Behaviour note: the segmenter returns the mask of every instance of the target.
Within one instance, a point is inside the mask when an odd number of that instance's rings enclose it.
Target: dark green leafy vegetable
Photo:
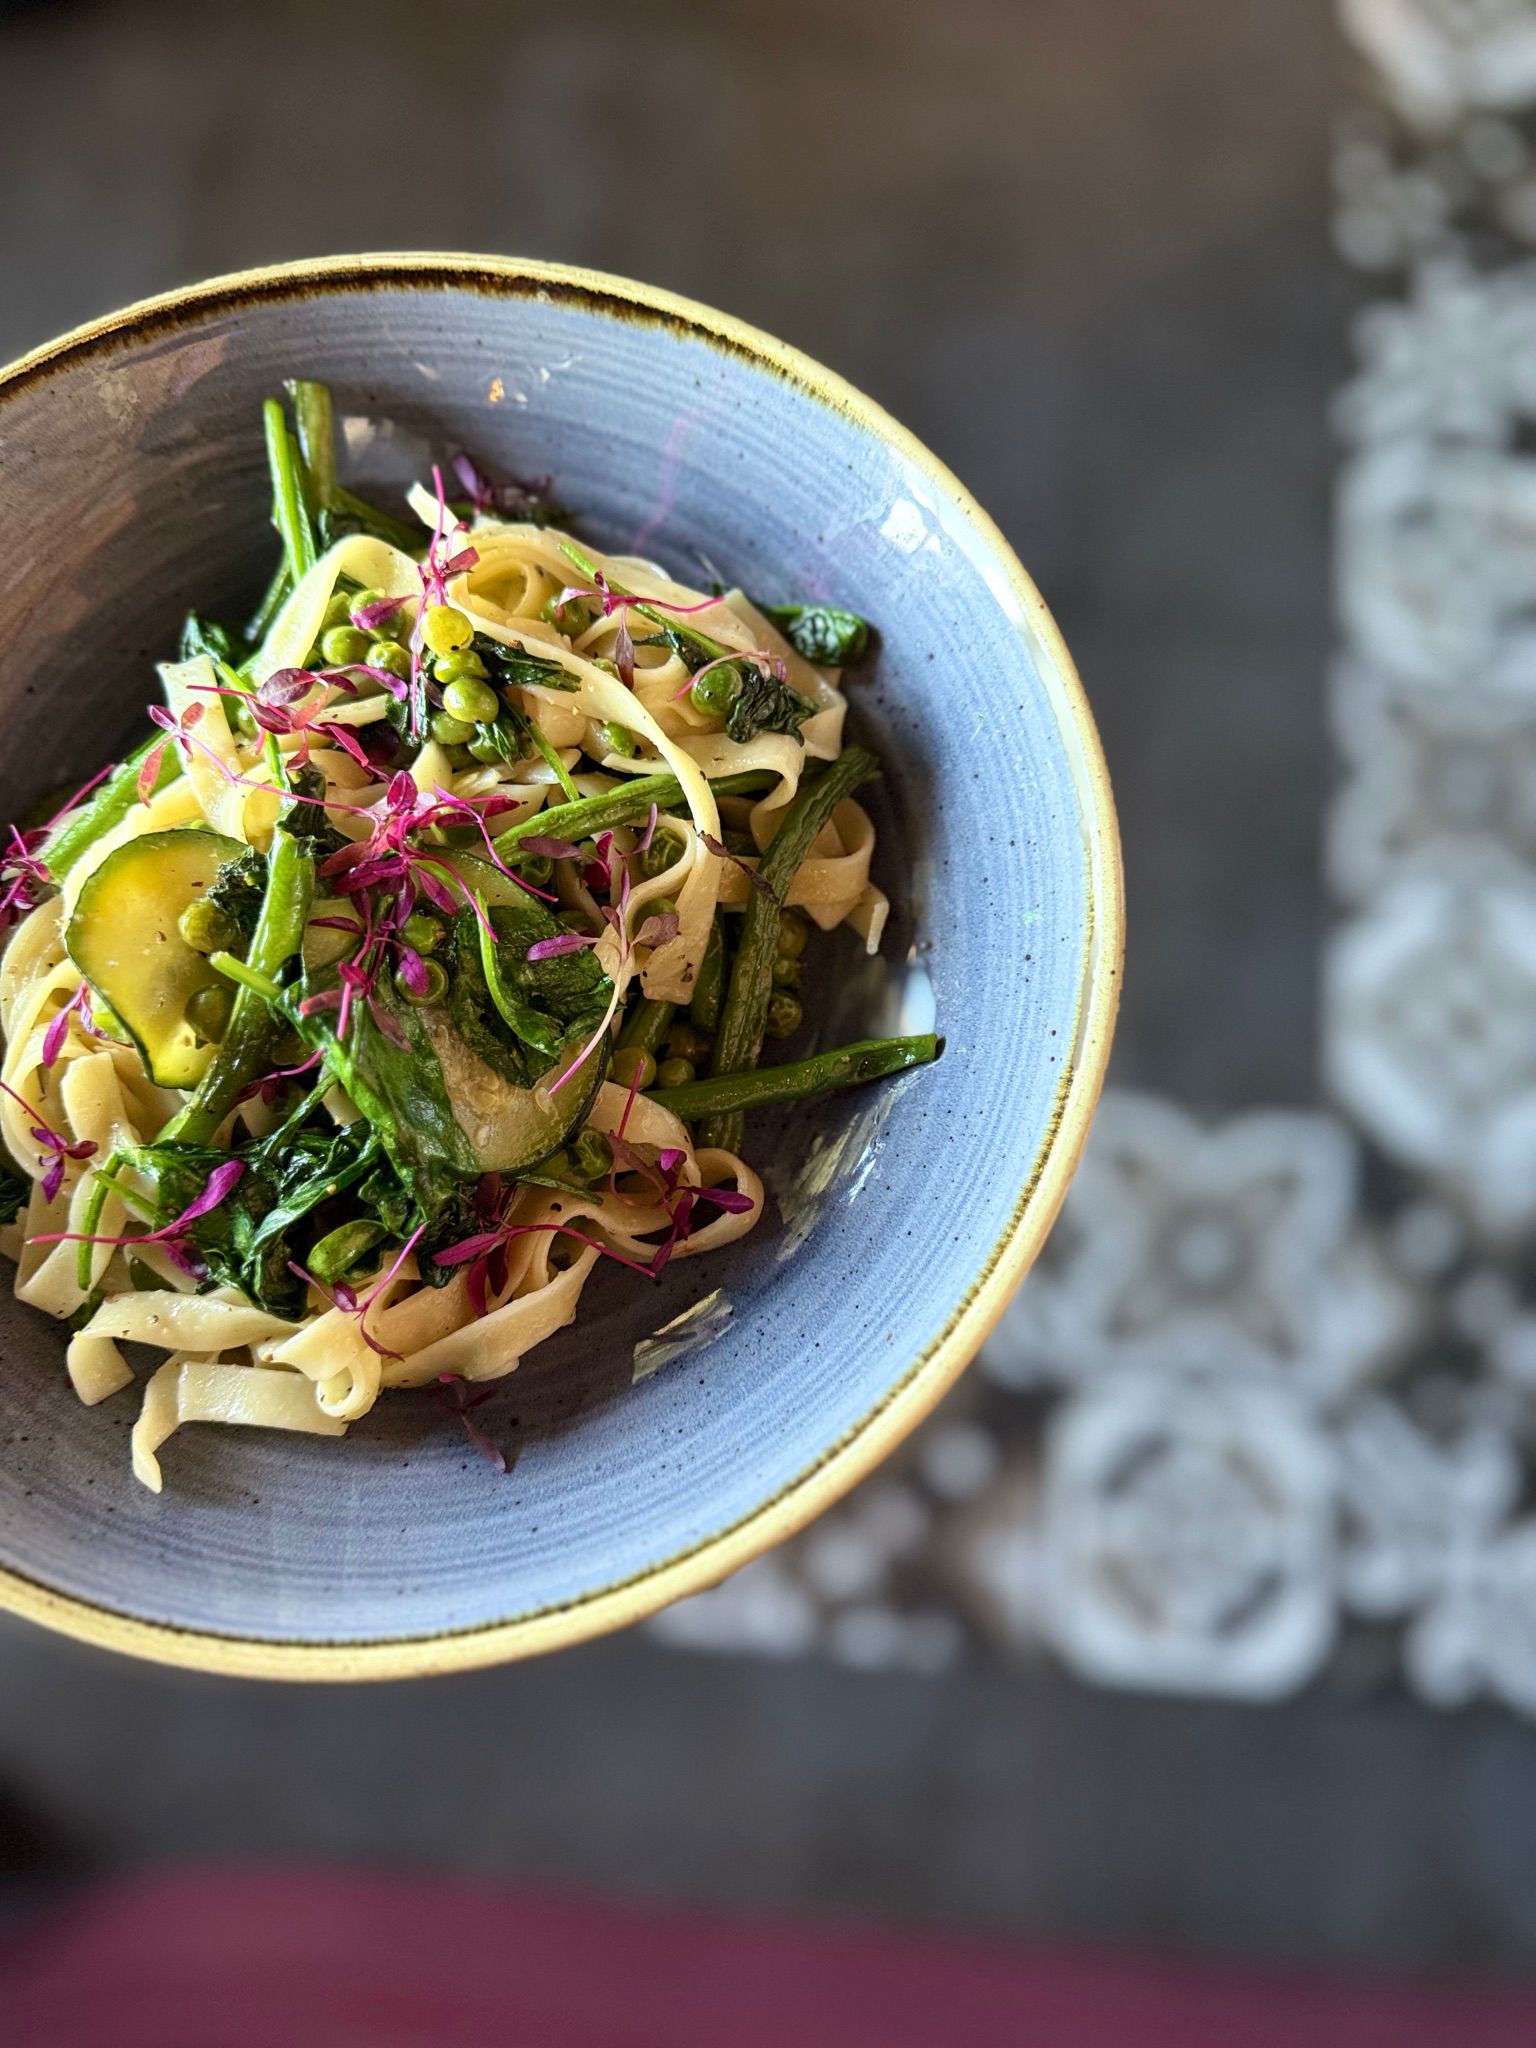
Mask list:
[[[794,649],[807,661],[824,666],[846,666],[858,662],[868,650],[872,631],[867,621],[855,613],[829,606],[792,604],[774,607],[759,607],[779,628]]]
[[[726,715],[725,728],[728,738],[745,743],[765,730],[799,737],[799,727],[814,713],[816,707],[806,698],[754,661],[745,660],[733,665],[739,677]]]
[[[555,937],[564,929],[532,896],[517,902],[492,906],[486,913],[496,936],[494,945],[472,910],[455,919],[447,952],[450,976],[450,1012],[467,1041],[495,1068],[519,1086],[528,1087],[538,1080],[574,1030],[594,1031],[607,1006],[611,984],[590,947],[531,962],[525,956],[535,943]],[[492,1029],[493,1021],[505,1026],[505,1032]]]
[[[534,686],[573,692],[579,687],[577,680],[563,664],[556,660],[538,655],[524,648],[510,646],[478,633],[473,640],[473,650],[486,665],[492,680],[501,688]]]
[[[481,930],[473,910],[457,916],[436,955],[449,977],[445,1000],[424,1007],[411,1002],[384,976],[350,1007],[346,1034],[338,1035],[339,1010],[325,1001],[339,986],[335,968],[321,969],[281,995],[281,1010],[308,1045],[324,1050],[327,1064],[373,1129],[399,1181],[409,1192],[417,1215],[435,1220],[424,1243],[455,1241],[436,1236],[436,1221],[446,1204],[462,1203],[485,1170],[517,1170],[554,1150],[581,1115],[605,1065],[605,1048],[593,1052],[582,1075],[568,1083],[555,1106],[536,1107],[533,1092],[557,1060],[572,1059],[605,1014],[612,984],[588,949],[530,964],[525,957],[529,945],[563,930],[534,899],[489,909],[497,940],[492,957],[494,981],[487,975]],[[503,1101],[504,1121],[472,1142],[459,1113],[473,1130],[475,1114],[468,1100],[475,1062],[518,1092]]]
[[[233,668],[243,659],[246,651],[244,644],[229,627],[204,618],[196,612],[189,612],[184,621],[179,642],[179,658],[184,662],[204,655]]]
[[[201,900],[208,913],[218,915],[247,946],[254,936],[266,889],[266,861],[252,849],[248,849],[236,858],[224,863],[218,870],[213,883]],[[240,950],[225,936],[220,941],[228,951]]]
[[[695,673],[710,660],[716,658],[709,650],[717,644],[704,637],[690,632],[685,627],[669,624],[663,626],[656,632],[637,642],[637,645],[665,646],[680,658],[690,673]]]
[[[214,1284],[238,1286],[253,1302],[275,1314],[296,1315],[303,1308],[304,1284],[290,1271],[290,1262],[305,1264],[316,1217],[344,1194],[349,1215],[378,1206],[384,1212],[365,1217],[377,1242],[404,1230],[411,1205],[392,1175],[380,1176],[385,1157],[374,1132],[364,1121],[340,1129],[326,1121],[304,1122],[313,1106],[308,1102],[271,1137],[227,1151],[171,1141],[126,1151],[123,1161],[155,1181],[155,1224],[164,1225],[195,1202],[215,1170],[234,1156],[246,1169],[222,1202],[187,1225],[187,1233]]]
[[[305,856],[317,864],[347,843],[328,818],[323,802],[327,789],[324,775],[317,767],[308,766],[287,771],[287,779],[291,795],[281,808],[276,822],[277,830],[291,839]]]

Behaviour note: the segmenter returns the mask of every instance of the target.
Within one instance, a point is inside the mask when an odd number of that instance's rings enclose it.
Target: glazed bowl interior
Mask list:
[[[289,374],[334,386],[352,480],[399,486],[459,446],[499,471],[546,472],[585,533],[606,547],[642,547],[688,579],[719,573],[767,600],[813,595],[866,612],[881,629],[879,661],[852,685],[851,731],[882,754],[877,874],[896,906],[879,964],[844,930],[825,942],[813,1012],[820,1042],[936,1021],[947,1047],[940,1064],[870,1091],[755,1120],[748,1148],[765,1169],[775,1212],[744,1245],[672,1269],[657,1288],[615,1269],[594,1276],[575,1325],[538,1349],[477,1417],[516,1449],[511,1476],[498,1476],[428,1395],[389,1396],[342,1441],[191,1427],[166,1449],[164,1496],[143,1492],[127,1470],[133,1393],[86,1411],[66,1384],[63,1329],[4,1296],[0,1601],[104,1642],[219,1668],[330,1674],[429,1671],[596,1633],[718,1576],[831,1500],[931,1406],[995,1318],[1047,1227],[1092,1111],[1113,1011],[1119,916],[1113,823],[1091,726],[1051,621],[995,532],[930,456],[845,386],[747,329],[639,287],[538,266],[378,257],[222,281],[84,330],[0,379],[0,537],[11,603],[0,655],[0,817],[17,817],[130,742],[189,604],[217,615],[252,599],[273,558],[258,409]]]

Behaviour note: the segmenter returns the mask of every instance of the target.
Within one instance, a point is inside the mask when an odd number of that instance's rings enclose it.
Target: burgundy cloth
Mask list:
[[[915,1933],[827,1928],[568,1899],[447,1879],[338,1872],[184,1872],[133,1879],[83,1896],[0,1946],[0,2039],[7,2048],[557,2048],[1436,2048],[1528,2048],[1536,2038],[1536,1997],[1518,1991],[1353,1983],[1058,1952],[1040,1953]]]

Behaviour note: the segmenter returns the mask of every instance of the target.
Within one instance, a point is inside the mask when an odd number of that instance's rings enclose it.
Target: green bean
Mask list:
[[[286,565],[295,584],[317,560],[313,531],[304,500],[297,449],[284,420],[283,409],[277,400],[269,399],[263,405],[263,420],[273,495],[273,521],[283,542]]]
[[[677,1006],[671,1003],[643,997],[634,1007],[621,1030],[618,1040],[619,1048],[636,1048],[656,1055],[670,1027]]]
[[[181,768],[177,755],[158,732],[135,749],[79,806],[66,814],[37,855],[55,882],[61,882],[88,848],[127,817],[138,800],[138,781],[147,757],[157,745],[163,748],[154,787],[157,792],[175,778]]]
[[[243,1090],[261,1074],[281,1025],[266,996],[253,985],[241,985],[236,996],[229,1026],[193,1097],[162,1131],[161,1138],[207,1145]],[[268,862],[267,887],[245,965],[248,974],[275,983],[301,945],[313,895],[314,879],[313,861],[288,832],[274,831]]]
[[[651,1091],[647,1097],[686,1121],[722,1119],[764,1105],[802,1100],[873,1080],[931,1062],[939,1056],[943,1043],[932,1034],[861,1041],[788,1064],[726,1075],[715,1075],[680,1086]],[[717,1142],[701,1132],[700,1144]]]
[[[806,855],[840,803],[878,771],[878,763],[866,750],[853,745],[842,752],[820,779],[798,790],[762,860],[758,873],[766,887],[752,887],[724,1001],[711,1064],[712,1076],[738,1073],[755,1065],[761,1051],[778,948],[780,907]],[[706,1144],[739,1151],[744,1128],[740,1111],[712,1114],[701,1139]]]
[[[599,795],[552,807],[516,823],[495,839],[497,856],[506,860],[524,838],[550,836],[578,842],[601,831],[644,820],[652,804],[663,812],[683,801],[682,785],[669,771],[633,779]],[[715,796],[758,793],[773,787],[779,778],[769,771],[746,771],[709,781]]]
[[[690,1020],[700,1031],[713,1035],[718,1027],[725,982],[726,950],[723,920],[717,911],[699,968],[689,1007]]]

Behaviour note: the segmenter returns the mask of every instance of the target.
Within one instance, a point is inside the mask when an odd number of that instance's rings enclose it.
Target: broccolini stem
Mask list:
[[[306,379],[285,379],[285,389],[292,404],[300,451],[312,488],[315,508],[329,508],[334,502],[336,484],[333,409],[330,391],[325,385]]]
[[[285,422],[282,408],[277,400],[269,399],[263,405],[263,420],[273,495],[273,522],[283,542],[286,566],[295,584],[317,560],[310,520],[305,505],[296,449]]]
[[[751,889],[723,1006],[711,1064],[712,1076],[737,1074],[754,1066],[760,1056],[778,946],[779,915],[789,887],[811,847],[841,802],[879,770],[875,758],[861,747],[846,747],[822,777],[798,790],[762,860],[758,871],[766,887]],[[740,1110],[710,1115],[700,1139],[704,1144],[737,1151],[742,1142],[743,1120]]]
[[[647,1097],[686,1121],[726,1118],[763,1105],[802,1100],[923,1065],[939,1057],[942,1042],[931,1034],[862,1041],[781,1066],[704,1078],[672,1088],[651,1091]],[[719,1141],[701,1133],[700,1143],[711,1144]]]

